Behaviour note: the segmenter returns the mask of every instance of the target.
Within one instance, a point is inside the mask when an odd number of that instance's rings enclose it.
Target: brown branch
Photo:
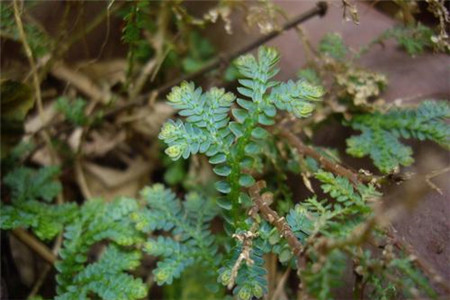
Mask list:
[[[39,290],[49,274],[53,267],[54,266],[50,264],[46,264],[42,272],[37,280],[27,298],[28,299],[29,299],[35,296],[39,291]],[[60,233],[56,240],[52,249],[52,252],[56,257],[62,245],[63,239],[63,235],[64,234]]]
[[[268,205],[271,201],[272,195],[269,193],[265,193],[262,195],[260,195],[261,190],[265,187],[266,183],[263,181],[259,181],[249,189],[249,193],[255,205],[255,210],[251,209],[249,214],[254,216],[258,210],[263,218],[275,227],[276,227],[281,236],[285,238],[288,244],[292,250],[295,256],[300,256],[303,252],[303,246],[297,238],[292,231],[290,227],[287,223],[284,217],[280,217],[277,212],[271,209]]]
[[[56,261],[57,259],[55,255],[48,248],[48,247],[38,240],[33,236],[23,229],[19,228],[15,228],[17,229],[12,230],[13,235],[36,253],[48,263],[53,265]]]
[[[337,163],[333,162],[317,152],[316,150],[304,144],[296,135],[292,133],[287,129],[282,126],[277,127],[280,136],[284,137],[291,145],[296,148],[300,155],[305,155],[310,157],[314,159],[319,162],[325,170],[329,171],[335,174],[347,178],[355,187],[361,182],[366,182],[372,180],[372,176],[361,175],[354,172],[348,169]]]

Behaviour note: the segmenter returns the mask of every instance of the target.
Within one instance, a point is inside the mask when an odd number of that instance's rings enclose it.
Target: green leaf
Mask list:
[[[212,164],[218,164],[226,162],[226,158],[225,154],[221,153],[218,154],[209,159],[209,162]]]
[[[234,135],[238,138],[242,136],[243,136],[243,128],[242,124],[241,124],[237,122],[230,122],[229,125],[230,130],[232,131]]]
[[[253,129],[251,133],[252,137],[256,139],[264,139],[268,137],[269,133],[264,129],[260,127],[257,127]]]
[[[231,173],[231,169],[230,167],[226,165],[221,165],[223,166],[218,166],[214,168],[213,169],[213,170],[217,175],[222,176],[227,176]]]
[[[238,98],[237,101],[238,104],[245,109],[250,112],[252,112],[256,110],[256,106],[253,102],[245,100]]]
[[[248,156],[247,156],[243,158],[240,163],[240,167],[243,169],[249,169],[253,166],[254,160],[254,159]]]
[[[219,197],[217,200],[217,204],[222,208],[226,210],[231,210],[232,206],[231,202],[225,197]]]
[[[237,108],[232,110],[232,113],[236,120],[240,123],[244,123],[245,121],[248,117],[248,112],[246,110]]]
[[[218,191],[225,194],[229,193],[231,191],[231,187],[229,183],[225,181],[219,181],[215,183],[215,186]]]
[[[239,203],[241,203],[244,207],[248,207],[253,204],[252,203],[250,196],[246,193],[241,192],[239,196]]]
[[[269,126],[274,124],[275,122],[272,118],[268,117],[264,114],[260,114],[259,116],[258,114],[258,122],[263,125]]]
[[[241,186],[248,187],[252,186],[255,182],[255,180],[251,175],[245,174],[241,174],[240,178],[239,179],[239,183]]]
[[[279,256],[279,261],[282,263],[288,262],[292,257],[292,253],[289,249],[286,249],[282,250],[282,251]]]
[[[272,118],[276,115],[277,111],[275,107],[272,105],[267,105],[264,109],[264,114],[270,118]]]
[[[87,124],[88,120],[84,112],[86,105],[86,101],[78,97],[75,101],[70,102],[68,98],[64,97],[59,97],[56,103],[56,107],[59,111],[63,113],[66,119],[73,124],[77,126],[82,126]]]
[[[245,148],[245,153],[250,155],[255,154],[256,154],[260,153],[262,149],[260,145],[254,142],[250,142]]]
[[[421,140],[425,139],[433,141],[448,149],[450,148],[450,125],[446,120],[450,119],[450,107],[446,101],[425,101],[416,108],[397,108],[383,114],[379,112],[368,114],[356,115],[349,121],[344,124],[362,132],[359,136],[353,136],[347,140],[347,153],[357,157],[369,155],[380,170],[385,173],[390,172],[402,165],[407,166],[413,162],[412,151],[411,147],[403,144],[400,140],[401,137],[406,138],[415,138]]]

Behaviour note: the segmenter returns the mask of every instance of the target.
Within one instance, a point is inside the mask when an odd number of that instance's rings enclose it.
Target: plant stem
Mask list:
[[[372,176],[360,175],[350,170],[345,168],[339,164],[332,161],[326,158],[311,147],[307,146],[294,134],[284,127],[278,126],[277,128],[279,131],[279,135],[283,137],[287,140],[290,145],[296,148],[300,155],[305,155],[311,157],[317,161],[326,170],[331,172],[335,174],[346,178],[356,187],[361,181],[363,182],[369,179],[372,180]]]
[[[255,205],[257,211],[259,211],[263,218],[276,228],[282,237],[284,237],[292,250],[295,256],[300,256],[303,252],[303,246],[297,238],[292,231],[290,227],[287,223],[284,217],[280,217],[277,212],[273,210],[268,206],[268,202],[270,202],[271,194],[267,193],[260,195],[261,190],[265,187],[265,181],[258,181],[256,184],[249,188],[249,192],[252,199]],[[255,210],[251,210],[249,214],[253,215],[257,212]]]
[[[54,264],[55,263],[57,259],[55,255],[48,249],[46,245],[45,245],[27,232],[23,229],[19,228],[15,228],[17,229],[12,230],[13,235],[22,242],[35,252],[41,257],[48,263],[50,264]]]

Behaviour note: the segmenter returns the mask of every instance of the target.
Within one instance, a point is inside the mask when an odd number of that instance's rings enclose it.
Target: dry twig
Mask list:
[[[237,239],[238,241],[242,243],[242,250],[238,258],[232,268],[229,282],[227,286],[228,289],[232,289],[233,286],[238,274],[239,269],[243,261],[246,261],[247,265],[250,265],[254,263],[252,259],[251,260],[250,255],[252,248],[252,240],[258,235],[254,232],[257,230],[258,225],[255,221],[252,226],[250,230],[241,234],[233,234],[233,237]]]
[[[276,128],[280,131],[279,132],[280,136],[284,137],[288,142],[292,146],[296,148],[300,155],[305,155],[313,158],[322,165],[323,168],[335,174],[347,178],[356,187],[360,181],[371,181],[371,176],[360,175],[350,170],[345,168],[339,164],[331,161],[320,154],[317,151],[310,147],[305,145],[296,135],[292,133],[287,129],[280,126]]]
[[[271,202],[272,195],[269,193],[260,194],[261,191],[266,185],[264,181],[259,181],[249,189],[250,195],[255,205],[255,209],[252,209],[249,214],[253,216],[259,211],[263,218],[267,221],[272,225],[276,227],[282,237],[286,238],[288,244],[291,248],[295,256],[299,256],[303,251],[303,246],[297,238],[292,231],[290,227],[287,223],[284,217],[280,217],[277,212],[271,209],[268,205],[269,202]]]
[[[45,245],[34,237],[24,230],[20,228],[15,228],[17,229],[12,230],[13,235],[22,242],[26,245],[41,257],[48,263],[53,265],[56,261],[56,256],[48,249],[46,245]]]

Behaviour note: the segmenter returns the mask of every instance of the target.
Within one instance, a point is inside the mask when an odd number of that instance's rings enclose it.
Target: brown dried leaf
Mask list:
[[[148,180],[148,175],[151,170],[151,163],[139,157],[138,157],[130,162],[125,170],[120,170],[102,166],[89,162],[81,162],[83,174],[78,174],[77,178],[80,185],[86,185],[90,195],[84,195],[87,199],[89,196],[96,197],[101,197],[106,200],[111,200],[118,196],[124,196],[135,197],[139,191]],[[80,182],[80,175],[84,176],[85,182]]]

